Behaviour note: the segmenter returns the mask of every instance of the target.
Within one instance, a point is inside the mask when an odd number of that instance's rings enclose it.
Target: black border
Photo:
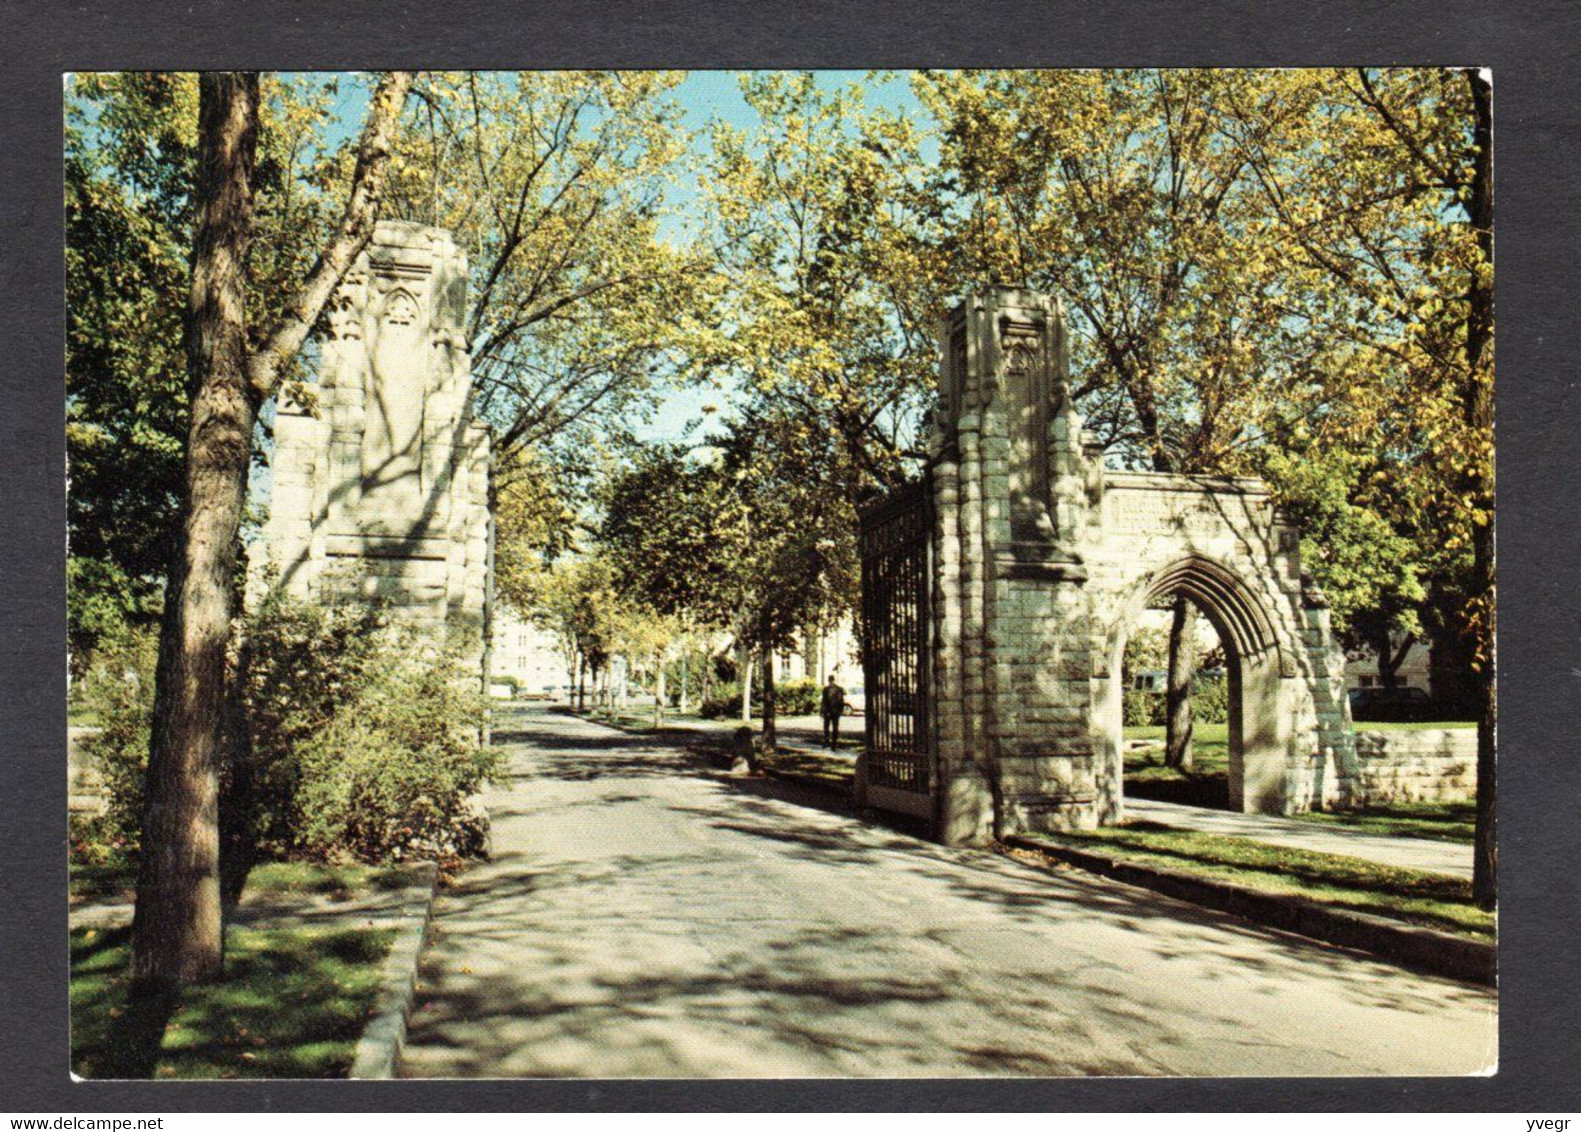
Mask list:
[[[847,3],[801,0],[747,7],[739,0],[641,0],[438,3],[350,0],[315,6],[298,0],[3,3],[7,64],[0,70],[4,381],[0,415],[4,534],[0,541],[0,624],[5,680],[0,697],[0,894],[0,1109],[55,1113],[120,1111],[411,1110],[1348,1110],[1575,1111],[1581,1108],[1581,922],[1580,719],[1581,619],[1576,429],[1581,419],[1574,347],[1581,98],[1573,59],[1581,37],[1581,8],[1564,2],[1257,0],[1206,2],[980,0]],[[71,1083],[66,1068],[64,777],[60,772],[65,726],[61,159],[61,72],[71,69],[246,67],[347,70],[373,66],[582,67],[1300,65],[1351,64],[1483,64],[1494,71],[1498,237],[1498,419],[1503,904],[1500,1071],[1494,1077],[1453,1079],[853,1081],[587,1081],[443,1083]]]

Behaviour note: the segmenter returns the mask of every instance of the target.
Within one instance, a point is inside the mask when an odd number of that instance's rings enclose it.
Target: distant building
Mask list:
[[[1418,641],[1412,644],[1395,673],[1395,686],[1410,687],[1430,692],[1430,649],[1425,643]],[[1346,689],[1378,687],[1384,685],[1379,673],[1377,654],[1369,649],[1346,651],[1345,684]]]
[[[821,633],[798,633],[798,647],[780,654],[777,659],[776,676],[778,680],[810,679],[822,685],[831,676],[850,692],[862,686],[863,676],[858,640],[853,619],[847,615],[834,628]]]
[[[567,659],[556,635],[521,617],[500,602],[494,609],[491,656],[491,675],[496,682],[502,677],[514,678],[524,693],[539,695],[546,694],[563,696],[572,681]]]

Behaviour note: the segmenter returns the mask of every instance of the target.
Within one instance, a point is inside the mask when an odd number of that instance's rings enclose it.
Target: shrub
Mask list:
[[[423,650],[411,633],[387,627],[379,611],[359,604],[328,609],[276,596],[247,618],[231,659],[238,727],[221,770],[220,813],[228,854],[241,848],[246,856],[356,857],[373,863],[394,857],[445,856],[478,850],[484,825],[465,802],[494,764],[495,755],[478,745],[483,700],[452,658]],[[84,679],[82,703],[101,718],[104,730],[87,740],[83,751],[100,769],[108,799],[104,818],[82,824],[73,844],[74,857],[87,863],[136,849],[141,831],[157,649],[154,631],[129,631],[101,644]]]
[[[373,667],[353,703],[298,746],[301,780],[297,801],[301,815],[295,843],[309,855],[331,858],[346,854],[370,862],[401,858],[469,855],[482,851],[484,820],[468,811],[468,799],[496,766],[498,753],[478,745],[476,728],[481,709],[476,693],[464,689],[462,672],[450,657],[413,658]]]
[[[158,646],[156,628],[125,628],[101,640],[83,677],[79,701],[100,720],[101,730],[83,741],[83,756],[98,769],[106,796],[106,808],[102,817],[82,823],[79,852],[83,859],[101,862],[112,853],[134,853],[139,843],[144,812],[144,783],[151,731],[154,683]]]
[[[234,754],[228,777],[232,831],[266,856],[288,854],[295,849],[302,820],[299,804],[302,776],[299,747],[328,728],[338,715],[355,702],[381,652],[395,645],[378,609],[361,605],[324,607],[274,595],[246,619],[237,675],[246,723],[245,741]]]
[[[1197,676],[1193,679],[1191,701],[1194,722],[1218,724],[1228,720],[1228,679]],[[1124,695],[1124,726],[1162,726],[1166,724],[1167,700],[1163,693],[1127,690]]]
[[[776,683],[776,713],[781,716],[816,714],[820,706],[821,689],[815,680],[797,679]],[[705,719],[739,718],[741,709],[741,691],[736,683],[726,683],[714,687],[699,708],[699,712]],[[761,718],[763,708],[760,691],[755,684],[754,691],[753,715]]]
[[[1192,702],[1193,717],[1196,721],[1204,723],[1224,723],[1228,721],[1229,680],[1223,677],[1207,677],[1199,676],[1193,681]]]
[[[739,718],[741,706],[741,692],[739,686],[733,682],[715,684],[710,690],[710,695],[699,705],[699,714],[706,719]]]
[[[777,713],[788,716],[816,714],[820,711],[821,697],[821,690],[816,681],[806,678],[776,683]]]
[[[1125,690],[1123,704],[1124,726],[1156,726],[1164,723],[1164,698],[1161,694],[1135,690]]]

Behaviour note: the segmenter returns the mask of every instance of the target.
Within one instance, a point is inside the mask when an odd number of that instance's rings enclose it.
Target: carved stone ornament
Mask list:
[[[1000,328],[1000,346],[1003,359],[1003,371],[1006,376],[1024,377],[1033,373],[1040,360],[1042,345],[1041,327],[1035,324],[1003,319]]]

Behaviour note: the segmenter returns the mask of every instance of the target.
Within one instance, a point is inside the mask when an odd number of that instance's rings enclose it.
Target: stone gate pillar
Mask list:
[[[1096,826],[1100,799],[1087,708],[1093,667],[1083,588],[1087,573],[1077,549],[1090,505],[1081,423],[1067,385],[1067,333],[1062,308],[1047,296],[1000,288],[968,299],[946,319],[942,330],[940,402],[932,437],[936,522],[932,700],[937,774],[936,828],[947,842],[977,842],[1018,831]]]
[[[465,333],[467,261],[446,230],[388,220],[379,222],[370,245],[351,268],[332,300],[312,406],[281,399],[275,419],[271,507],[249,589],[254,601],[271,585],[314,601],[378,600],[438,644],[456,648],[482,673],[490,571],[490,433],[472,414],[472,381]]]

